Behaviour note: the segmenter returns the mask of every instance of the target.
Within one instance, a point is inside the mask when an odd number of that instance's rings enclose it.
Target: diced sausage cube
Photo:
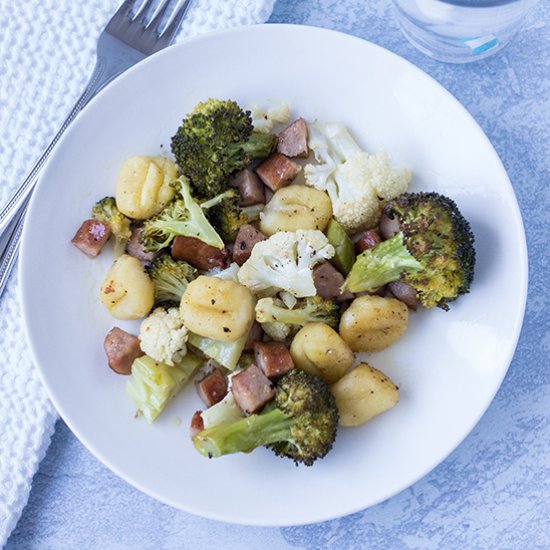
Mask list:
[[[333,265],[328,262],[325,262],[314,268],[313,273],[314,283],[318,295],[324,298],[335,298],[339,301],[343,301],[353,299],[354,295],[350,291],[346,290],[342,293],[340,289],[344,282],[344,277]]]
[[[104,347],[108,360],[109,367],[117,373],[126,375],[131,374],[131,368],[134,360],[139,357],[143,356],[144,354],[140,347],[139,339],[135,336],[126,332],[118,327],[113,327],[106,336],[104,342]]]
[[[252,414],[262,409],[275,395],[275,390],[271,382],[255,364],[251,366],[235,375],[232,378],[231,390],[235,400],[238,405],[245,414]]]
[[[277,151],[282,154],[288,157],[294,157],[307,158],[309,153],[307,141],[307,125],[304,119],[300,118],[292,123],[279,134],[278,139]]]
[[[233,261],[241,266],[248,260],[252,252],[253,247],[259,242],[263,241],[267,238],[260,231],[250,224],[244,224],[239,228],[233,248]]]
[[[266,186],[275,191],[282,187],[289,185],[301,170],[301,166],[280,153],[273,153],[260,164],[256,167],[255,171]]]
[[[193,237],[181,236],[176,236],[172,244],[171,254],[174,259],[183,260],[187,262],[198,269],[207,270],[216,267],[226,267],[229,254],[225,248],[221,250],[205,243],[199,239]]]
[[[245,169],[238,173],[233,183],[237,186],[241,198],[240,203],[243,206],[247,206],[261,203],[265,205],[265,188],[259,177],[251,169]]]
[[[368,249],[374,248],[376,246],[381,243],[381,238],[378,232],[373,229],[369,229],[371,230],[364,231],[359,237],[355,244],[355,247],[358,254]]]
[[[223,399],[226,395],[228,390],[228,386],[226,378],[222,372],[218,369],[215,369],[195,384],[199,395],[208,408],[210,407]]]
[[[109,238],[111,234],[111,229],[109,224],[93,219],[88,219],[83,222],[73,238],[72,238],[71,242],[84,253],[91,258],[95,257],[100,253],[102,248]]]
[[[257,342],[254,347],[256,362],[258,366],[269,379],[275,379],[285,374],[294,368],[294,364],[289,351],[285,345],[281,342],[269,342],[267,343]]]

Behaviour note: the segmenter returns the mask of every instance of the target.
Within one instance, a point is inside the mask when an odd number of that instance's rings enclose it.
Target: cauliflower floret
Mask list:
[[[248,107],[252,119],[254,130],[261,133],[270,133],[276,123],[283,124],[287,124],[290,117],[290,110],[288,104],[284,103],[279,103],[268,109],[265,110],[257,105],[252,105]]]
[[[312,271],[314,266],[323,261],[329,259],[334,255],[335,251],[324,234],[318,230],[299,230],[295,232],[278,232],[266,240],[256,244],[249,259],[243,264],[238,274],[239,282],[250,289],[255,294],[265,296],[273,295],[281,290],[285,290],[297,297],[315,296],[316,292]]]
[[[388,154],[384,152],[380,152],[373,155],[366,154],[369,158],[365,164],[365,169],[370,179],[369,182],[374,189],[379,199],[385,201],[392,199],[406,192],[411,181],[412,177],[410,170],[404,168],[392,166]]]
[[[332,202],[334,218],[350,233],[375,226],[378,222],[384,202],[406,192],[412,176],[408,170],[392,167],[388,156],[384,153],[370,154],[361,150],[343,124],[315,122],[308,126],[309,133],[308,144],[319,164],[307,164],[304,170],[306,184],[327,192]]]
[[[142,321],[139,334],[140,346],[143,352],[156,361],[172,366],[181,361],[187,352],[186,344],[188,336],[188,332],[187,328],[183,326],[180,316],[178,307],[174,307],[166,309],[159,307],[154,310],[151,314]]]

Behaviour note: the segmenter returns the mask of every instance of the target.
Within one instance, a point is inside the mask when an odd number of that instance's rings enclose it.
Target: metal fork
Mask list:
[[[192,0],[125,0],[102,32],[98,40],[96,65],[86,88],[58,132],[20,186],[0,211],[0,296],[3,291],[17,257],[24,218],[30,195],[38,179],[39,173],[56,144],[64,132],[80,111],[105,85],[139,61],[169,45],[177,32]]]

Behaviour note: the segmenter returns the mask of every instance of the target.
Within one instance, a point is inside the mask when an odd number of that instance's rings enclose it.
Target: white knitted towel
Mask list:
[[[0,0],[0,129],[0,205],[5,202],[53,136],[84,88],[94,64],[97,37],[122,0]],[[0,303],[0,484],[0,548],[4,544],[16,524],[27,501],[33,476],[48,447],[57,415],[42,386],[27,349],[19,306],[17,276],[14,272]],[[178,41],[211,30],[264,22],[269,18],[275,0],[194,0],[179,34]]]

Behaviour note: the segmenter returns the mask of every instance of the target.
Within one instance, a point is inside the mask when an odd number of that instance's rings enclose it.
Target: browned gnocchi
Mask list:
[[[121,167],[117,178],[115,195],[117,207],[122,213],[131,218],[140,220],[148,218],[160,212],[174,197],[175,190],[171,185],[178,177],[177,167],[173,161],[161,156],[152,157],[143,155],[131,157],[125,160]]]
[[[406,331],[408,324],[408,308],[404,303],[396,299],[382,297],[374,295],[365,295],[355,299],[341,317],[339,328],[339,334],[354,352],[373,352],[383,350],[398,340]]]
[[[339,423],[343,426],[356,426],[364,423],[393,407],[399,401],[399,390],[389,377],[380,371],[366,363],[362,363],[345,375],[337,382],[330,387],[335,398],[340,417]]]

